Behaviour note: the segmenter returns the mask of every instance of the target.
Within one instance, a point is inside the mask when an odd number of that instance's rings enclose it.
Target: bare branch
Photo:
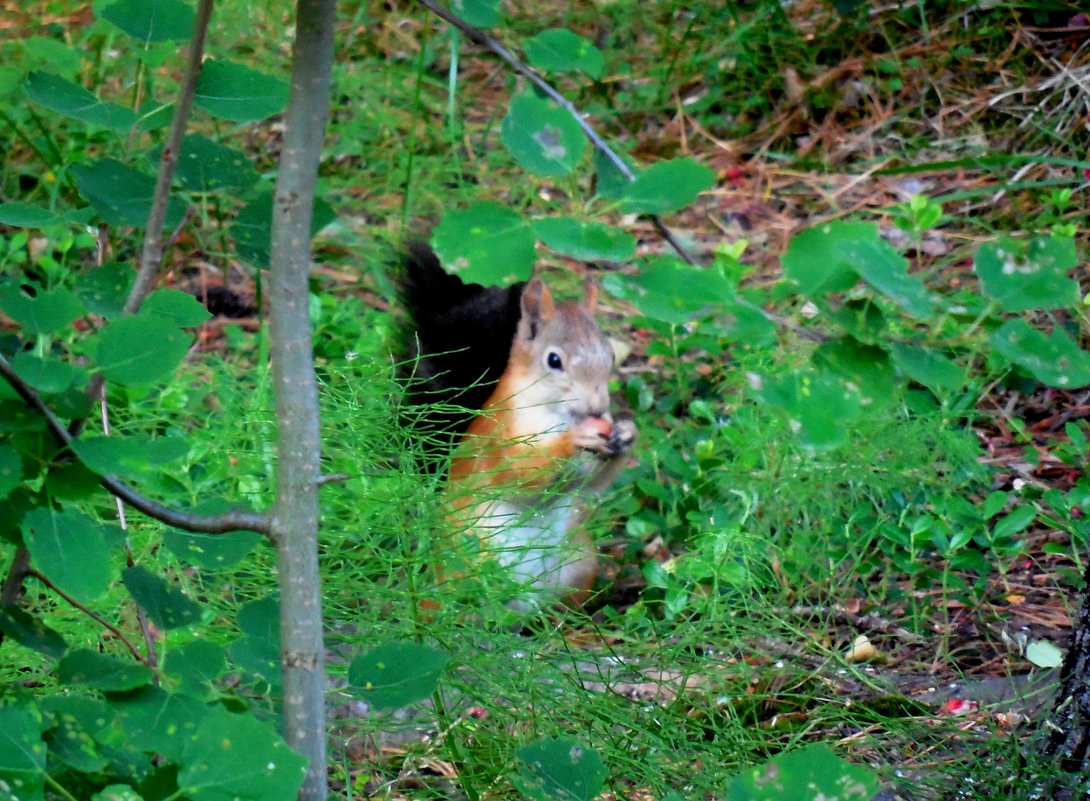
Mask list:
[[[522,62],[496,40],[430,0],[417,0],[420,4],[462,32],[471,40],[493,52],[517,73],[523,76],[544,94],[570,113],[595,148],[605,155],[627,180],[634,181],[636,177],[632,170],[614,149],[610,147],[586,120],[576,106],[568,100],[538,73]],[[696,260],[679,242],[659,216],[651,214],[650,218],[657,231],[676,253],[689,264],[697,264]]]

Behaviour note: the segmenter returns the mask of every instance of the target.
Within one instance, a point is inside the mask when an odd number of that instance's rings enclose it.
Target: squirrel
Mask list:
[[[471,531],[520,587],[509,607],[529,612],[560,601],[576,607],[586,600],[598,573],[598,556],[583,526],[589,512],[588,501],[601,494],[617,477],[637,437],[632,420],[612,421],[608,386],[615,354],[596,323],[597,286],[589,281],[580,303],[557,303],[541,278],[506,288],[468,284],[445,271],[428,245],[410,243],[400,279],[401,296],[415,333],[417,353],[414,379],[407,391],[410,406],[439,400],[449,405],[436,407],[419,428],[433,448],[450,448],[451,457],[443,494],[447,520],[453,530]]]

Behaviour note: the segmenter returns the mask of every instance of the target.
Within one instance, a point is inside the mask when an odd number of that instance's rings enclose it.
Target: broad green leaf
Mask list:
[[[14,605],[0,607],[0,630],[5,636],[26,647],[43,653],[54,659],[59,659],[65,652],[67,647],[62,635],[47,626],[41,619],[30,614]]]
[[[733,298],[733,291],[728,281],[715,269],[687,265],[674,257],[662,256],[641,267],[637,274],[628,279],[625,285],[625,297],[634,303],[644,315],[661,321],[680,325],[714,310],[719,310]],[[606,286],[612,291],[618,285],[611,283]]]
[[[188,41],[194,28],[195,16],[191,7],[180,0],[120,0],[102,8],[100,16],[144,44],[167,41]]]
[[[500,205],[490,202],[482,202],[463,210],[448,212],[433,232],[432,244],[444,268],[466,281],[488,285],[507,284],[527,279],[532,271],[535,255],[533,230],[520,215]]]
[[[271,243],[272,201],[273,195],[272,190],[262,193],[249,202],[238,214],[230,229],[240,256],[254,266],[263,267],[269,265],[269,254]],[[336,219],[335,212],[327,202],[320,198],[315,201],[311,224],[311,235],[313,236]]]
[[[595,192],[599,197],[612,201],[618,201],[622,198],[627,187],[632,182],[621,170],[611,158],[595,148],[592,157],[595,175]],[[623,154],[620,154],[621,158],[634,174],[638,171],[633,166],[632,161]],[[619,150],[615,146],[614,153]]]
[[[1075,388],[1090,384],[1090,353],[1083,350],[1060,328],[1056,326],[1049,335],[1033,327],[1021,319],[1013,319],[1007,321],[991,335],[990,340],[994,348],[1012,362],[1027,370],[1034,378],[1046,385],[1062,388]]]
[[[348,678],[350,687],[374,709],[387,709],[404,707],[429,697],[434,691],[448,659],[445,654],[422,644],[411,642],[391,642],[377,647],[355,657],[349,667]]]
[[[499,15],[498,10],[499,0],[452,0],[450,5],[453,12],[467,23],[479,28],[487,28],[494,27],[499,21]]]
[[[168,378],[176,369],[188,351],[194,338],[168,319],[156,315],[142,313],[137,315],[112,321],[102,331],[98,342],[96,364],[107,379],[126,386],[149,384]]]
[[[92,436],[82,437],[74,441],[71,447],[85,466],[100,476],[118,476],[128,478],[139,478],[155,472],[159,466],[183,458],[189,451],[189,442],[182,437],[172,436],[152,437],[146,434],[132,434],[123,436]]]
[[[69,653],[57,664],[57,678],[64,683],[85,685],[90,688],[110,692],[118,692],[130,690],[150,684],[154,674],[148,667],[88,649],[80,649]]]
[[[845,260],[839,250],[840,243],[846,240],[871,239],[878,237],[877,227],[870,223],[837,221],[807,228],[794,236],[782,258],[783,273],[798,285],[801,293],[806,297],[818,298],[825,294],[843,292],[855,286],[859,279],[858,274]]]
[[[635,179],[624,187],[621,197],[621,208],[625,213],[648,214],[663,214],[681,209],[690,205],[700,193],[712,187],[715,182],[715,174],[713,170],[689,158],[681,158],[668,161],[661,161],[640,172]]]
[[[535,801],[590,801],[601,793],[608,775],[608,771],[597,751],[569,738],[544,738],[520,747],[516,752],[516,773],[510,778],[519,791]]]
[[[858,394],[860,404],[864,407],[887,407],[894,399],[897,386],[892,365],[886,352],[877,346],[863,344],[851,337],[842,337],[822,344],[814,354],[813,361],[816,366],[834,374],[844,382],[845,388]]]
[[[254,676],[262,678],[273,686],[278,686],[281,680],[280,649],[279,601],[275,598],[269,597],[248,603],[241,608],[237,616],[238,627],[244,634],[228,648],[229,656],[236,665]]]
[[[93,601],[105,592],[113,575],[111,559],[103,527],[95,520],[75,510],[57,511],[51,508],[38,508],[26,514],[21,525],[24,540],[32,558],[33,565],[62,590],[82,602]]]
[[[897,368],[907,376],[939,394],[946,392],[955,392],[965,384],[967,369],[929,347],[898,343],[892,345],[892,356]]]
[[[145,686],[123,696],[111,698],[109,702],[110,710],[119,720],[120,728],[128,742],[132,743],[142,751],[160,754],[172,762],[178,762],[208,711],[206,704],[198,698],[178,693],[170,693],[157,686]]]
[[[67,464],[51,467],[46,476],[45,491],[51,499],[58,501],[78,502],[99,494],[102,492],[100,476],[87,469],[80,461],[73,461]]]
[[[934,302],[927,292],[921,280],[908,272],[908,262],[884,240],[876,237],[856,240],[845,240],[839,243],[838,250],[840,255],[872,288],[916,318],[927,319],[933,316]]]
[[[756,395],[764,402],[785,415],[804,447],[814,451],[828,450],[845,442],[850,428],[862,411],[859,395],[846,387],[836,377],[814,372],[801,372],[773,378],[761,378],[757,380]]]
[[[233,714],[221,709],[209,709],[195,734],[190,736],[179,758],[178,786],[183,794],[194,801],[295,801],[306,772],[306,760],[294,752],[275,731],[274,723],[261,723],[248,714]]]
[[[77,188],[82,196],[91,203],[104,220],[111,225],[145,228],[152,203],[156,179],[112,159],[106,158],[88,165],[78,165],[71,168]],[[173,229],[179,225],[185,212],[185,203],[179,198],[171,197],[168,202],[168,209],[164,224],[164,229]]]
[[[167,675],[179,683],[183,691],[199,694],[206,694],[212,689],[215,682],[226,671],[227,665],[226,649],[219,645],[201,640],[197,640],[173,649],[169,652],[163,669]]]
[[[1013,536],[1025,530],[1036,518],[1038,509],[1032,504],[1025,504],[1015,509],[1009,514],[997,521],[992,528],[992,536],[997,539],[1005,539]]]
[[[20,458],[16,450],[6,443],[0,443],[0,499],[6,498],[20,483],[22,479],[22,470]]]
[[[1026,647],[1026,657],[1031,663],[1040,668],[1056,668],[1063,664],[1064,652],[1049,641],[1041,640],[1035,640]]]
[[[1072,237],[1039,236],[1031,240],[1028,244],[1006,238],[979,246],[974,258],[975,270],[980,278],[984,294],[996,301],[1005,312],[1018,312],[1040,309],[1071,308],[1079,302],[1079,284],[1067,274],[1079,263]]]
[[[187,597],[179,588],[170,585],[162,578],[153,574],[142,566],[134,566],[125,569],[122,573],[123,584],[137,603],[160,629],[168,630],[187,626],[201,619],[201,607]]]
[[[24,77],[24,71],[16,67],[8,66],[0,66],[0,98],[4,98],[9,97],[17,92],[22,84]]]
[[[199,325],[212,317],[211,313],[193,296],[179,290],[171,288],[161,288],[150,294],[141,307],[141,313],[154,314],[170,319],[177,327],[191,327]]]
[[[45,72],[34,71],[29,73],[25,83],[26,92],[32,101],[50,110],[85,123],[119,131],[129,130],[136,122],[136,115],[129,109],[102,101],[86,89],[57,75]]]
[[[628,233],[605,224],[581,221],[573,218],[552,217],[535,220],[533,226],[536,236],[550,249],[564,256],[583,261],[604,260],[618,262],[628,261],[635,253],[635,239]]]
[[[41,431],[45,430],[45,424],[41,415],[29,407],[21,400],[0,402],[0,432],[14,432]]]
[[[138,110],[138,131],[147,132],[166,127],[171,123],[174,110],[174,103],[161,103],[154,100],[146,100]]]
[[[12,365],[17,375],[25,382],[40,393],[47,394],[56,394],[68,389],[82,375],[81,371],[62,360],[54,357],[41,358],[28,351],[20,351],[13,360]]]
[[[194,103],[216,117],[237,122],[247,122],[263,120],[284,110],[289,97],[289,85],[280,79],[232,62],[209,59],[204,62],[197,82]]]
[[[120,784],[112,784],[105,787],[100,791],[91,797],[91,801],[144,801],[143,797],[128,785]]]
[[[111,262],[80,276],[75,285],[75,292],[89,312],[110,319],[120,316],[128,297],[132,285],[135,279],[135,273],[131,266],[117,262]]]
[[[44,36],[31,36],[21,42],[23,50],[19,63],[22,69],[28,71],[45,70],[70,80],[78,80],[83,62],[82,53],[57,39]]]
[[[84,773],[100,773],[108,767],[108,760],[99,747],[91,733],[77,716],[62,713],[53,715],[56,724],[45,733],[44,738],[50,753],[50,760],[58,760],[72,769]]]
[[[218,535],[213,535],[184,532],[174,529],[168,529],[164,534],[164,545],[178,558],[202,568],[211,569],[222,569],[232,566],[254,549],[261,540],[261,535],[255,532],[242,531]]]
[[[502,141],[521,166],[533,173],[544,176],[567,176],[578,165],[584,153],[586,141],[583,133],[572,114],[555,103],[532,95],[522,95],[512,100],[508,113],[503,121],[501,136]]]
[[[200,192],[210,192],[223,189],[239,191],[246,190],[258,181],[260,176],[256,169],[243,153],[220,144],[201,135],[189,135],[183,141],[176,165],[175,178],[187,189]],[[157,166],[163,149],[157,148],[148,154],[152,164]]]
[[[45,209],[26,202],[17,201],[5,203],[0,203],[0,224],[16,227],[35,229],[55,223],[58,219],[55,214]]]
[[[7,801],[38,801],[42,798],[47,749],[41,738],[42,722],[38,711],[28,706],[9,704],[0,707],[0,786],[8,789],[0,789],[0,797]]]
[[[50,290],[36,289],[33,295],[29,294],[16,284],[0,285],[0,310],[25,329],[26,333],[34,336],[54,333],[66,327],[85,312],[76,295],[66,288],[60,287]]]
[[[763,765],[747,769],[729,783],[724,796],[733,801],[836,801],[868,801],[877,794],[880,788],[876,776],[868,768],[851,764],[837,756],[822,745],[812,745],[800,750],[781,754]]]
[[[26,514],[37,507],[41,502],[38,496],[26,486],[20,486],[10,493],[4,498],[0,498],[0,542],[5,542],[20,547],[24,545],[21,530],[21,524]],[[5,409],[0,404],[0,415],[5,414]]]
[[[604,58],[600,50],[585,38],[563,28],[553,28],[544,31],[524,43],[524,51],[532,66],[545,73],[555,73],[573,71],[580,71],[595,79],[600,78],[604,67]]]

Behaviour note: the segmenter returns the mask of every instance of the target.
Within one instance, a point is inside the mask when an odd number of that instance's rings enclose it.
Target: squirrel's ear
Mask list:
[[[584,283],[584,297],[582,303],[587,312],[593,315],[596,311],[599,294],[599,288],[597,282],[592,278],[588,277]]]
[[[539,278],[535,278],[526,285],[521,298],[521,308],[522,318],[520,322],[520,328],[524,328],[526,338],[531,339],[536,338],[539,326],[549,321],[553,318],[555,307],[551,293],[543,281]]]

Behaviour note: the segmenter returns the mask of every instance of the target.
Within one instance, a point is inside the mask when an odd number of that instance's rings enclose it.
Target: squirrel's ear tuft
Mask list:
[[[526,326],[524,330],[528,339],[534,339],[541,324],[550,321],[553,317],[555,309],[553,298],[549,289],[541,279],[535,278],[528,283],[523,292],[521,300],[522,323]]]
[[[593,315],[596,312],[599,295],[599,288],[597,282],[592,278],[588,277],[584,283],[584,296],[582,305],[587,312]]]

